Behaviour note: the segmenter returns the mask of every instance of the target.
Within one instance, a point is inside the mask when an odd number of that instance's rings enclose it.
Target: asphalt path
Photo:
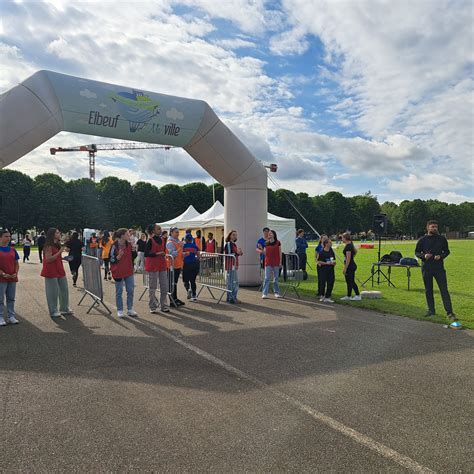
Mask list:
[[[16,305],[20,325],[0,328],[0,394],[2,401],[0,416],[0,472],[29,471],[39,472],[78,471],[266,472],[273,471],[314,472],[473,472],[472,426],[473,360],[473,331],[452,331],[439,325],[354,308],[304,301],[293,298],[261,300],[257,291],[240,289],[241,305],[216,304],[205,291],[199,300],[167,315],[148,313],[147,296],[135,304],[139,319],[120,319],[96,308],[86,315],[88,298],[78,307],[82,292],[70,286],[71,305],[76,314],[55,322],[49,318],[38,262],[22,265]],[[114,285],[105,281],[105,300],[114,308]],[[136,301],[141,293],[141,280],[136,277]]]

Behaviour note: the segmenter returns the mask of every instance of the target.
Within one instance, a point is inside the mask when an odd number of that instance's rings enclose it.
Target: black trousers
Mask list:
[[[27,260],[29,261],[30,251],[31,253],[31,248],[29,246],[25,246],[23,249],[23,261],[24,263],[26,259]]]
[[[317,264],[317,269],[318,285],[317,296],[324,296],[323,278],[322,273],[322,267],[318,265]]]
[[[307,255],[302,253],[298,253],[299,261],[299,269],[305,271],[306,271],[307,259]]]
[[[42,263],[43,259],[43,248],[44,247],[40,246],[38,248],[40,263]]]
[[[332,294],[333,289],[335,280],[335,272],[333,267],[325,266],[327,267],[320,267],[321,281],[321,288],[322,292],[321,296],[325,296],[326,298],[330,298]]]
[[[103,258],[104,266],[104,279],[107,279],[107,277],[110,272],[110,259],[108,258]]]
[[[444,268],[434,269],[426,269],[425,266],[422,270],[422,275],[425,287],[425,295],[429,311],[435,314],[435,306],[433,292],[433,279],[435,279],[438,285],[446,313],[451,314],[453,310],[450,295],[448,291],[446,272]]]
[[[349,268],[346,270],[345,277],[347,288],[347,296],[351,296],[352,290],[354,290],[355,294],[356,295],[360,295],[359,290],[357,285],[355,282],[355,274],[357,267],[353,268]]]
[[[199,262],[194,262],[189,264],[185,263],[183,269],[183,279],[184,285],[187,290],[191,289],[193,296],[195,296],[197,287],[196,284],[196,279],[199,272]]]

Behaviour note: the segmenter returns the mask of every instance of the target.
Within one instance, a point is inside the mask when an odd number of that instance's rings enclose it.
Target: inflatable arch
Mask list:
[[[242,285],[259,285],[259,265],[255,250],[255,245],[267,216],[267,174],[264,167],[243,144],[221,121],[206,102],[160,94],[61,74],[49,71],[40,71],[0,96],[0,167],[5,167],[26,154],[61,131],[182,147],[194,159],[225,188],[225,232],[235,229],[239,232],[239,243],[244,252],[240,262],[239,278]]]

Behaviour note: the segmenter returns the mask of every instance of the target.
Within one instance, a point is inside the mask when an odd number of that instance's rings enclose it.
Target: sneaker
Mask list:
[[[192,292],[191,288],[190,290],[189,288],[187,291],[187,299],[189,300],[193,297]]]
[[[127,315],[131,317],[138,317],[138,313],[132,309],[131,309],[127,311]]]
[[[65,311],[60,311],[60,314],[63,316],[69,315],[73,315],[75,313],[70,309],[69,309]]]
[[[59,318],[63,315],[58,311],[57,311],[51,315],[51,318]]]
[[[109,281],[113,279],[112,278],[110,271],[108,274],[108,279]]]
[[[326,297],[322,296],[320,298],[319,296],[319,301],[322,302],[324,302],[325,298]]]
[[[8,319],[8,323],[13,324],[19,324],[19,322],[14,316],[10,316]]]
[[[267,299],[269,297],[267,295],[263,294],[261,298],[263,299]]]
[[[359,295],[356,295],[352,297],[349,299],[352,301],[361,301],[362,299],[363,298]]]
[[[149,312],[151,314],[156,314],[158,313],[158,309],[150,309]]]
[[[195,302],[198,301],[196,296],[194,294],[191,298],[191,301]]]
[[[166,307],[165,307],[161,309],[161,312],[166,313],[170,313],[170,309]]]
[[[328,303],[335,303],[333,302],[335,301],[330,298],[324,298],[323,302]]]
[[[425,315],[423,316],[427,317],[431,317],[435,315],[435,313],[431,311],[427,311]]]
[[[276,299],[281,298],[281,295],[279,293],[275,293],[275,298],[278,298]]]
[[[185,304],[184,302],[178,299],[177,298],[176,303],[178,306],[184,306]]]
[[[351,297],[349,296],[343,296],[345,297],[341,297],[340,300],[343,301],[347,301],[351,300]]]
[[[117,313],[118,318],[124,318],[125,315],[124,314],[123,310],[118,310]]]
[[[457,321],[458,319],[454,313],[451,313],[447,314],[448,319],[450,319],[452,321]]]
[[[4,317],[0,318],[0,326],[6,326],[7,324],[3,318]]]

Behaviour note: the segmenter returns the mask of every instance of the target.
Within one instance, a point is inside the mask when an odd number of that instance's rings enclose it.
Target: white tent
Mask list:
[[[178,227],[181,222],[187,221],[199,216],[199,212],[190,204],[188,207],[182,214],[175,218],[164,222],[158,223],[164,230],[169,230],[166,228],[176,226]]]
[[[201,228],[206,236],[206,228],[214,233],[214,237],[219,241],[223,233],[224,221],[224,206],[217,200],[213,206],[203,213],[191,219],[180,219],[181,215],[171,221],[173,226],[183,229],[190,228],[194,230]],[[296,233],[295,220],[281,217],[267,213],[267,222],[262,225],[262,229],[266,225],[277,233],[278,239],[282,244],[282,252],[288,252],[294,251]],[[160,223],[162,227],[171,226],[167,223]],[[215,232],[219,230],[220,236]]]

